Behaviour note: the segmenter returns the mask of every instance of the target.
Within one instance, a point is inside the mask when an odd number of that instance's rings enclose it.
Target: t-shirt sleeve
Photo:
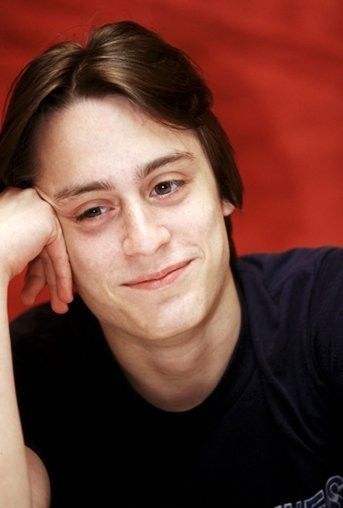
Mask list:
[[[315,284],[310,312],[310,321],[312,326],[311,335],[313,338],[313,345],[318,366],[324,379],[327,381],[332,389],[332,394],[342,400],[343,396],[343,249],[336,248],[328,251],[321,262]]]

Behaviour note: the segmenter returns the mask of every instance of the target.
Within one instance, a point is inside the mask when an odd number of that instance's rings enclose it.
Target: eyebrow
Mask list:
[[[113,191],[115,188],[114,184],[109,180],[96,180],[82,184],[69,185],[54,194],[53,200],[57,201],[61,201],[81,195],[88,192],[105,190],[106,191]],[[159,168],[185,159],[191,160],[195,159],[192,153],[185,151],[177,151],[157,158],[144,164],[143,166],[139,166],[135,178],[136,180],[140,181],[147,177],[150,173]]]

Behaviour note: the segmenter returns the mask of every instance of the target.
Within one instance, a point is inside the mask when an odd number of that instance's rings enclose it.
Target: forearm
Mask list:
[[[5,275],[0,275],[0,508],[32,508],[31,499],[31,491],[24,444],[18,408],[14,381],[7,309],[7,290],[8,282]]]

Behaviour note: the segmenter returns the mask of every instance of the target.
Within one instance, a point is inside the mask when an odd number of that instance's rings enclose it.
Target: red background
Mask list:
[[[51,44],[69,38],[84,39],[89,27],[120,19],[134,19],[163,34],[169,41],[185,50],[200,67],[214,92],[216,112],[222,121],[234,146],[246,189],[244,211],[235,214],[234,222],[236,243],[240,253],[252,251],[275,251],[297,246],[313,246],[325,244],[343,245],[342,215],[343,205],[342,165],[343,127],[342,117],[343,109],[343,2],[339,0],[148,0],[0,0],[0,100],[3,105],[11,81],[27,61]],[[19,288],[22,281],[20,276],[10,286],[10,313],[12,317],[23,309],[19,297]]]

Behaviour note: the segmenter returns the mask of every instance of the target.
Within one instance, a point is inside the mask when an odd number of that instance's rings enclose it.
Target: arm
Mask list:
[[[46,469],[43,463],[36,453],[27,447],[26,450],[26,457],[27,465],[29,473],[29,479],[31,491],[31,503],[33,508],[49,508],[50,504],[50,483],[48,474]]]
[[[47,508],[49,504],[49,486],[48,477],[44,467],[37,455],[25,448],[17,404],[13,373],[7,307],[7,293],[9,281],[29,264],[30,268],[23,297],[28,301],[33,302],[36,295],[47,281],[49,286],[52,306],[56,312],[65,312],[72,297],[71,273],[62,233],[59,223],[50,205],[43,201],[33,189],[22,190],[8,189],[0,197],[0,257],[1,261],[0,265],[0,507],[13,508]]]

